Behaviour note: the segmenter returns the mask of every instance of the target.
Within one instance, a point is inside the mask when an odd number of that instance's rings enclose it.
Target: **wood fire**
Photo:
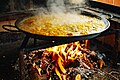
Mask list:
[[[44,49],[36,52],[32,52],[24,55],[24,60],[26,61],[27,67],[28,68],[30,72],[36,72],[39,77],[37,78],[40,80],[41,80],[41,76],[45,74],[46,76],[45,78],[48,80],[82,80],[83,78],[87,78],[93,74],[94,74],[94,72],[93,70],[97,68],[97,69],[101,68],[100,69],[104,66],[105,66],[105,63],[102,58],[100,58],[96,55],[100,55],[94,51],[87,49],[88,41],[89,40],[81,40],[83,41],[72,42],[72,43],[60,45]]]

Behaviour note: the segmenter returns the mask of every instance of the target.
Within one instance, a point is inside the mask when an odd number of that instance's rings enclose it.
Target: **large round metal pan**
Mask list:
[[[28,31],[28,32],[23,29],[19,28],[19,26],[20,22],[26,19],[27,18],[34,16],[34,15],[25,17],[23,18],[19,18],[17,21],[16,19],[15,26],[10,25],[9,26],[9,27],[13,27],[18,29],[18,31],[25,33],[27,36],[32,37],[43,40],[59,41],[70,41],[83,40],[90,39],[96,37],[109,28],[110,24],[108,20],[104,17],[100,16],[102,15],[92,13],[90,12],[84,11],[80,11],[80,14],[92,17],[95,17],[99,19],[103,20],[103,21],[105,24],[105,28],[103,30],[96,33],[86,35],[74,36],[48,36],[37,34],[34,33],[33,35],[33,33]],[[6,25],[3,25],[3,28],[8,30],[10,30],[4,27],[9,25]]]

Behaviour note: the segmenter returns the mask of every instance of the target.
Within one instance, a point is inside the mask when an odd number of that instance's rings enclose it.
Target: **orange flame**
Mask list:
[[[97,55],[94,53],[96,52],[88,51],[87,47],[89,47],[89,41],[87,40],[83,40],[83,42],[82,40],[80,44],[80,41],[69,43],[71,44],[67,44],[51,47],[52,48],[47,48],[43,54],[44,55],[50,55],[52,56],[52,60],[56,62],[54,63],[55,67],[55,69],[54,67],[55,72],[59,78],[61,80],[67,80],[66,77],[67,77],[67,73],[66,66],[67,68],[70,63],[75,61],[76,59],[80,59],[80,63],[86,68],[89,69],[94,67],[94,64],[88,59],[87,54],[90,54],[94,56]],[[77,74],[75,78],[75,80],[81,80],[81,75],[79,74]],[[100,60],[99,61],[100,67],[101,69],[104,64],[105,64],[104,61]],[[39,75],[41,70],[42,69],[39,69]],[[36,67],[34,63],[33,66],[34,67]]]
[[[66,80],[66,72],[67,72],[65,68],[67,65],[68,64],[72,61],[72,63],[75,59],[80,58],[84,58],[86,60],[87,59],[85,54],[82,53],[81,49],[82,47],[81,46],[80,42],[78,40],[77,42],[73,42],[69,44],[66,44],[53,47],[49,48],[47,48],[47,51],[53,52],[52,56],[52,60],[55,60],[56,61],[56,65],[55,70],[56,74],[58,75],[60,80]],[[85,40],[83,41],[84,45],[81,45],[85,47],[82,48],[86,48],[87,48],[88,40]],[[83,64],[85,65],[84,62]]]

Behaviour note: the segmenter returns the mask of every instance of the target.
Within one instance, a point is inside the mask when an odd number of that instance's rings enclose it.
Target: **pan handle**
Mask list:
[[[3,30],[4,29],[11,32],[21,32],[19,31],[16,26],[13,26],[13,25],[2,25]],[[10,28],[13,28],[13,29]],[[14,29],[14,30],[13,30]],[[16,30],[15,30],[16,29]]]

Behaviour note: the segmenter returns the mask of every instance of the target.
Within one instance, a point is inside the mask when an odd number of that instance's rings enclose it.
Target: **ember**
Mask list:
[[[88,40],[83,40],[81,41],[74,42],[67,44],[65,44],[48,48],[42,50],[34,51],[24,55],[24,59],[26,62],[27,67],[31,73],[32,74],[37,74],[37,78],[40,80],[41,80],[41,77],[39,77],[44,75],[48,77],[44,77],[48,80],[80,80],[92,77],[92,76],[95,72],[95,69],[101,69],[105,64],[101,57],[97,56],[100,55],[100,54],[94,51],[87,49],[87,46]]]

